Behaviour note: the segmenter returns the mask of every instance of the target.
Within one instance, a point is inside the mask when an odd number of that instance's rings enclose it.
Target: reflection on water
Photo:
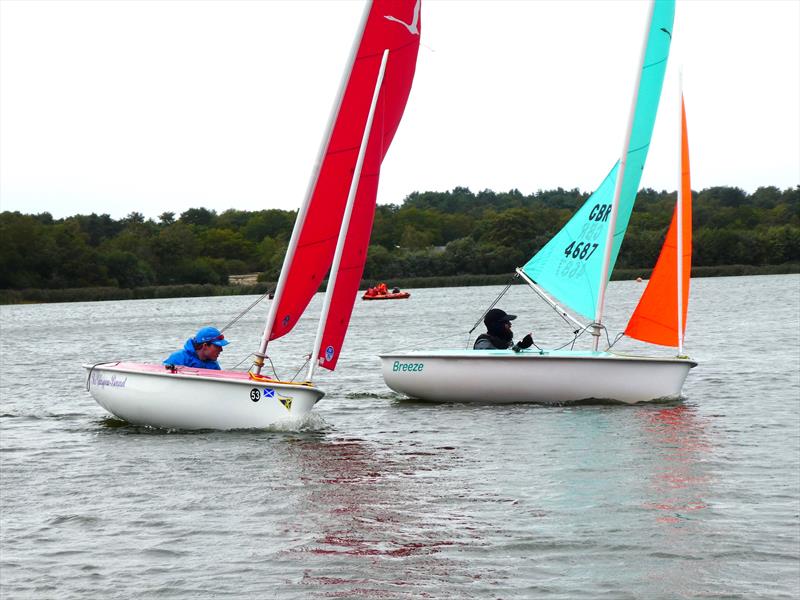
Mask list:
[[[713,529],[709,524],[709,506],[707,498],[715,495],[714,478],[708,471],[708,458],[713,449],[709,444],[704,418],[698,415],[696,406],[680,405],[658,410],[643,410],[636,413],[643,432],[643,439],[650,447],[652,452],[643,507],[654,515],[656,527],[652,531],[654,545],[649,552],[650,564],[644,574],[655,586],[677,598],[692,598],[704,591],[704,581],[718,577],[719,566],[716,560],[703,551],[708,539],[713,538]],[[678,556],[686,558],[679,564],[669,558]]]
[[[658,460],[653,462],[650,489],[654,501],[645,504],[645,507],[659,512],[657,521],[667,523],[676,523],[707,507],[703,498],[711,479],[703,469],[703,461],[709,450],[701,420],[697,417],[696,408],[681,405],[654,411],[642,411],[636,414],[644,421],[644,433],[652,438],[652,448],[659,453]]]
[[[334,597],[341,593],[349,597],[385,597],[386,589],[393,589],[401,598],[405,586],[457,576],[461,567],[457,563],[439,555],[441,550],[462,543],[457,534],[465,519],[456,514],[442,518],[442,512],[435,508],[439,491],[432,477],[460,459],[454,449],[436,448],[434,452],[421,449],[414,443],[393,442],[380,446],[357,439],[297,440],[287,452],[294,461],[305,493],[294,508],[302,517],[293,521],[295,528],[312,539],[291,549],[291,553],[314,568],[304,571],[303,584],[331,587],[324,595]],[[383,559],[403,559],[403,568],[398,570],[395,563]],[[360,577],[348,577],[346,573],[362,573]],[[353,560],[363,564],[353,569]]]

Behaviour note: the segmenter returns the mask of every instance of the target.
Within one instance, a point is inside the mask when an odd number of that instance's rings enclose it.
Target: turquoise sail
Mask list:
[[[620,168],[619,160],[597,189],[563,228],[522,267],[526,275],[571,309],[589,319],[593,319],[597,306],[605,249],[608,237],[609,218]],[[608,272],[610,278],[629,222],[650,144],[665,73],[672,35],[675,5],[674,0],[655,0],[646,44],[626,155],[626,165],[623,173]]]
[[[608,227],[608,222],[619,169],[618,161],[598,188],[564,226],[522,269],[530,278],[576,312],[591,319],[595,309]]]

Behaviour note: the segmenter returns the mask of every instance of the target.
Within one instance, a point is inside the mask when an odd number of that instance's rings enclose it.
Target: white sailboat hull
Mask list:
[[[83,365],[87,372],[87,388],[98,404],[113,415],[132,424],[183,430],[212,429],[220,430],[266,428],[280,421],[297,419],[309,413],[325,393],[311,385],[269,381],[252,380],[247,373],[236,371],[217,371],[177,366],[175,373],[161,366],[119,362],[97,365]]]
[[[381,355],[383,377],[389,388],[415,399],[445,402],[476,402],[490,404],[526,403],[561,404],[591,400],[609,400],[628,404],[680,398],[683,384],[689,372],[697,363],[688,359],[628,356],[604,352],[556,351],[552,352],[524,351],[516,354],[510,350],[466,350],[426,352]]]

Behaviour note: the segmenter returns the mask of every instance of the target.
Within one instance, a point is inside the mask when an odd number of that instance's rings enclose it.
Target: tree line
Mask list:
[[[297,212],[274,209],[258,211],[227,210],[221,213],[203,208],[192,208],[180,214],[164,212],[154,221],[135,211],[120,220],[95,214],[55,219],[48,213],[32,215],[6,211],[0,215],[0,289],[54,289],[107,286],[124,288],[185,284],[227,284],[229,275],[260,272],[262,282],[276,280]],[[526,196],[517,190],[500,193],[487,190],[476,193],[461,187],[445,192],[414,192],[400,205],[377,205],[364,277],[371,280],[432,276],[507,274],[523,264],[557,232],[589,195],[576,189],[541,191]],[[800,186],[783,190],[769,185],[749,194],[736,187],[714,187],[693,193],[693,265],[700,266],[745,265],[762,266],[800,262]],[[654,264],[673,211],[676,192],[642,189],[639,195],[616,266],[648,272]]]

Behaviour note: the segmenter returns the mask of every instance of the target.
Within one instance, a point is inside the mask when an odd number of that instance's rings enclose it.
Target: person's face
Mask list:
[[[509,321],[504,321],[503,324],[505,330],[507,331],[511,331],[511,322]]]
[[[198,352],[198,356],[201,360],[208,361],[216,361],[222,351],[222,347],[212,343],[204,343]]]

